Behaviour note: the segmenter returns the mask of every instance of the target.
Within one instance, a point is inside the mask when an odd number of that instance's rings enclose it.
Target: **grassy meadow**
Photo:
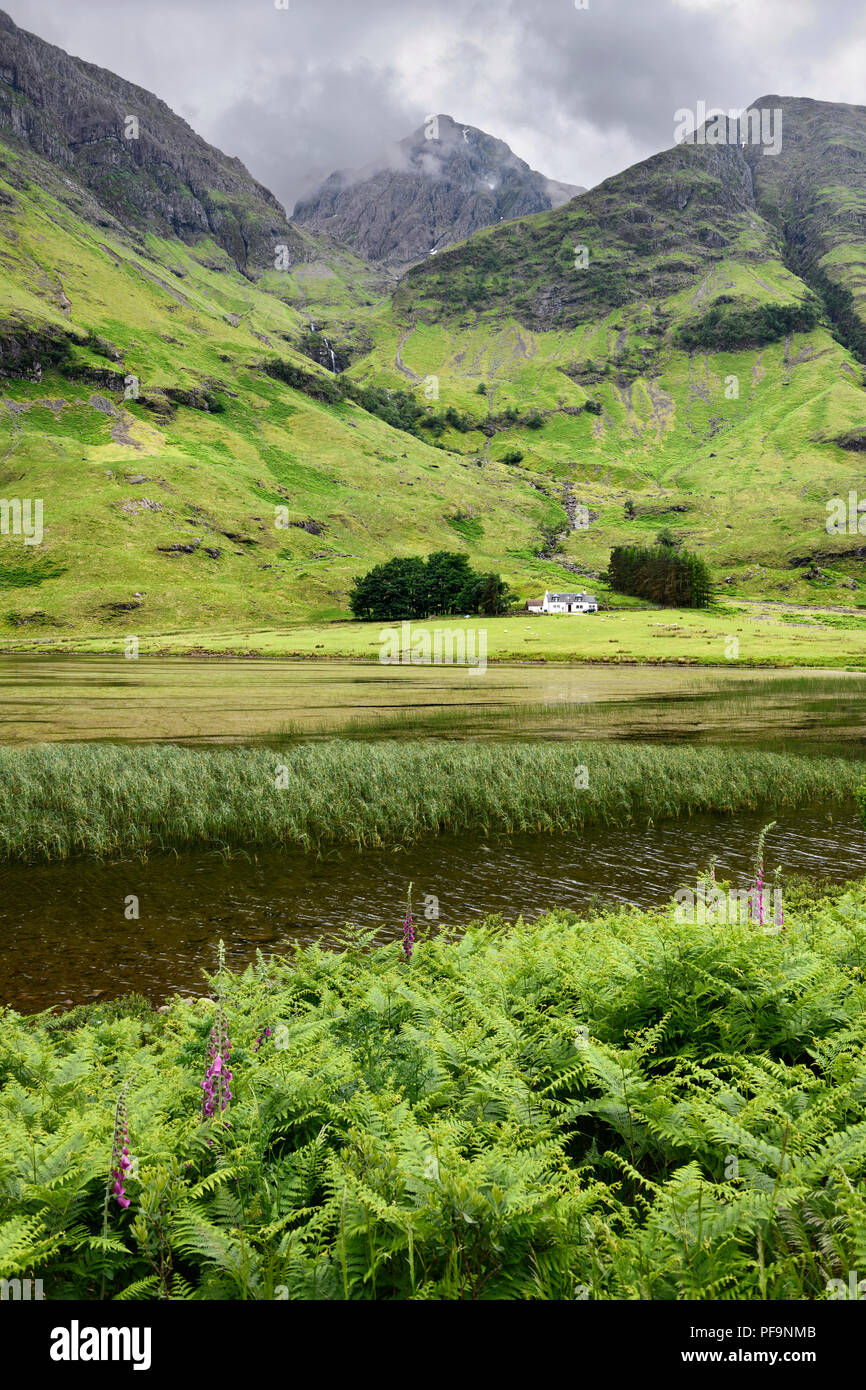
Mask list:
[[[787,615],[774,610],[731,605],[721,612],[628,609],[573,618],[519,613],[500,618],[451,618],[412,624],[412,632],[435,631],[436,627],[487,634],[487,659],[495,661],[616,662],[656,662],[718,666],[792,666],[866,668],[866,616],[849,618],[850,627],[825,626],[821,614],[802,611],[802,627],[786,621]],[[304,625],[288,631],[238,634],[227,638],[227,648],[276,655],[377,659],[382,646],[379,624],[343,623],[312,627]],[[200,640],[211,650],[220,651],[221,637],[213,640],[202,634]],[[179,650],[188,650],[196,639],[184,634]],[[727,657],[732,637],[738,642],[738,657]],[[168,652],[175,650],[170,636],[157,650]]]
[[[0,1277],[39,1272],[51,1299],[382,1300],[822,1300],[847,1296],[849,1270],[861,1268],[866,1224],[866,1132],[862,1105],[866,1040],[866,886],[854,885],[790,905],[784,931],[767,936],[758,925],[683,925],[671,911],[607,913],[587,919],[556,911],[531,924],[489,918],[461,936],[421,934],[408,961],[398,942],[376,949],[372,933],[346,932],[342,952],[299,948],[287,962],[259,960],[240,977],[223,970],[212,978],[213,1000],[175,1000],[160,1014],[137,996],[81,1008],[61,1017],[2,1014],[0,1057]],[[124,1211],[109,1196],[114,1104],[122,1092],[129,1122]],[[203,1119],[202,1084],[213,1037],[231,1046],[231,1085]]]
[[[729,603],[707,610],[665,610],[630,607],[581,616],[512,614],[504,617],[444,618],[411,623],[411,633],[434,632],[437,627],[470,634],[486,633],[488,662],[615,663],[653,663],[726,667],[792,667],[866,669],[866,614],[755,603]],[[90,634],[36,636],[33,632],[0,638],[0,652],[34,651],[123,655],[129,634],[137,635],[141,655],[239,655],[299,658],[339,658],[378,663],[383,644],[381,633],[401,626],[347,621],[240,627],[196,627],[139,634],[136,614],[125,614],[113,636]]]

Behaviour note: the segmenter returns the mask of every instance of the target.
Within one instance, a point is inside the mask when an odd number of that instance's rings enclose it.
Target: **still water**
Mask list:
[[[329,941],[345,922],[381,929],[381,941],[398,938],[409,881],[421,926],[435,931],[436,921],[424,922],[424,902],[432,914],[436,898],[440,924],[462,924],[489,913],[531,918],[556,905],[579,910],[600,899],[646,907],[665,903],[717,854],[719,876],[747,887],[758,833],[772,815],[764,813],[730,817],[705,816],[643,828],[585,830],[581,836],[518,837],[495,841],[441,838],[401,851],[335,851],[320,859],[294,852],[225,859],[209,853],[100,864],[88,860],[0,870],[0,1000],[24,1012],[88,1002],[136,990],[157,1001],[174,992],[206,993],[202,969],[215,969],[219,939],[224,939],[229,965],[243,969],[259,948],[266,954],[284,952],[292,942]],[[853,810],[814,808],[783,812],[765,847],[769,874],[780,864],[786,873],[812,873],[840,881],[864,874],[866,835]],[[139,898],[139,920],[125,920],[125,903],[131,894]]]
[[[321,859],[298,852],[222,858],[206,853],[105,863],[82,860],[32,867],[0,866],[0,1001],[26,1013],[139,991],[156,1001],[176,992],[204,992],[222,938],[232,967],[243,968],[257,952],[285,952],[292,942],[330,941],[345,922],[381,929],[382,941],[398,936],[409,881],[422,923],[426,898],[431,931],[438,923],[460,925],[489,913],[532,918],[553,905],[581,910],[598,899],[647,906],[663,904],[717,854],[722,875],[745,887],[760,827],[774,817],[769,813],[722,818],[706,816],[644,828],[586,830],[579,836],[499,840],[438,838],[409,849],[370,852],[330,851]],[[392,667],[333,661],[318,662],[0,656],[0,744],[99,739],[121,742],[165,740],[197,746],[320,737],[587,738],[683,743],[747,744],[795,752],[866,757],[866,676],[841,672],[701,671],[653,667],[493,666],[481,676],[460,668]],[[844,880],[865,873],[866,835],[852,809],[811,808],[784,812],[766,847],[768,867]],[[132,895],[138,899],[139,918],[127,921],[124,908]]]
[[[866,676],[856,673],[619,666],[490,666],[482,675],[459,667],[395,667],[354,662],[169,658],[126,661],[122,658],[0,656],[0,744],[64,740],[166,740],[188,744],[247,743],[285,736],[352,736],[591,737],[661,741],[776,743],[794,740],[805,752],[834,742],[861,756],[866,745]]]

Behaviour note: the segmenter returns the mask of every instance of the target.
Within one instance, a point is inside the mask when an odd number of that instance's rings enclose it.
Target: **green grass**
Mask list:
[[[336,740],[326,744],[289,745],[284,749],[189,750],[169,745],[136,746],[59,744],[0,750],[0,858],[34,861],[209,847],[232,849],[296,845],[307,850],[334,843],[362,847],[407,843],[443,833],[503,834],[522,833],[554,834],[597,823],[616,826],[708,812],[726,814],[745,809],[777,809],[822,800],[846,801],[862,780],[862,770],[841,758],[801,758],[769,752],[567,742],[483,745],[445,742],[369,743]]]
[[[343,950],[297,949],[286,963],[263,960],[239,977],[222,970],[211,981],[220,1002],[173,999],[167,1014],[150,1013],[138,997],[56,1018],[3,1012],[0,1051],[0,1277],[41,1277],[48,1298],[323,1300],[825,1300],[861,1266],[866,1229],[866,1132],[862,1105],[866,1036],[866,888],[861,885],[789,909],[785,931],[767,936],[755,925],[700,926],[677,923],[671,911],[606,913],[583,921],[565,910],[507,928],[502,918],[418,941],[408,964],[397,942],[371,950],[374,933],[345,932]],[[227,1110],[202,1123],[201,1102],[209,1035],[219,1016],[231,1038],[232,1098]],[[129,1123],[128,1211],[104,1202],[111,1159],[114,1106],[123,1087]]]
[[[534,616],[521,611],[504,617],[446,618],[411,623],[412,634],[439,629],[486,635],[488,662],[541,662],[579,664],[667,664],[718,667],[734,672],[737,668],[772,667],[866,668],[866,631],[858,624],[825,622],[826,610],[805,607],[789,614],[771,605],[732,603],[709,610],[662,610],[633,607],[626,599],[623,607],[595,614]],[[244,627],[180,627],[143,633],[139,611],[115,622],[113,634],[55,632],[48,643],[18,633],[0,638],[0,650],[12,652],[36,649],[63,652],[123,654],[127,631],[140,633],[140,654],[249,654],[278,657],[344,658],[377,663],[383,646],[382,631],[394,626],[350,621],[285,624],[254,622]]]

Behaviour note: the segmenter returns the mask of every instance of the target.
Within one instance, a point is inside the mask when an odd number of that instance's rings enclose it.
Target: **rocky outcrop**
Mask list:
[[[511,218],[556,208],[585,190],[545,178],[516,156],[505,143],[476,128],[457,125],[449,115],[437,116],[363,170],[334,172],[314,195],[299,202],[292,213],[295,221],[339,238],[367,259],[400,270],[486,227]]]
[[[862,452],[866,451],[866,428],[856,428],[835,437],[830,441],[839,447],[849,451]]]
[[[18,322],[0,323],[0,377],[29,379],[37,382],[41,379],[43,371],[64,362],[69,358],[71,349],[71,336],[50,325],[28,325]]]
[[[69,55],[16,26],[8,15],[0,10],[0,129],[71,175],[92,192],[109,214],[127,226],[134,225],[189,241],[211,234],[246,274],[274,266],[278,246],[286,246],[290,263],[308,258],[302,240],[275,197],[251,176],[242,163],[203,141],[186,122],[154,95],[110,72]]]
[[[836,335],[861,362],[866,362],[866,280],[862,269],[866,246],[866,223],[863,210],[866,197],[866,106],[769,95],[752,104],[763,113],[773,113],[772,122],[779,130],[779,151],[769,158],[760,143],[746,143],[743,153],[751,168],[757,206],[762,215],[781,229],[788,264],[822,299]]]

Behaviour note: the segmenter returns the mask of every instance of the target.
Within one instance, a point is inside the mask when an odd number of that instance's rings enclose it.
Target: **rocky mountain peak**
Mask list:
[[[583,191],[581,187],[559,183],[531,169],[506,143],[473,126],[460,124],[447,114],[438,114],[362,169],[335,171],[314,194],[296,204],[294,220],[335,236],[369,259],[401,270],[485,227],[519,216],[554,209]]]

